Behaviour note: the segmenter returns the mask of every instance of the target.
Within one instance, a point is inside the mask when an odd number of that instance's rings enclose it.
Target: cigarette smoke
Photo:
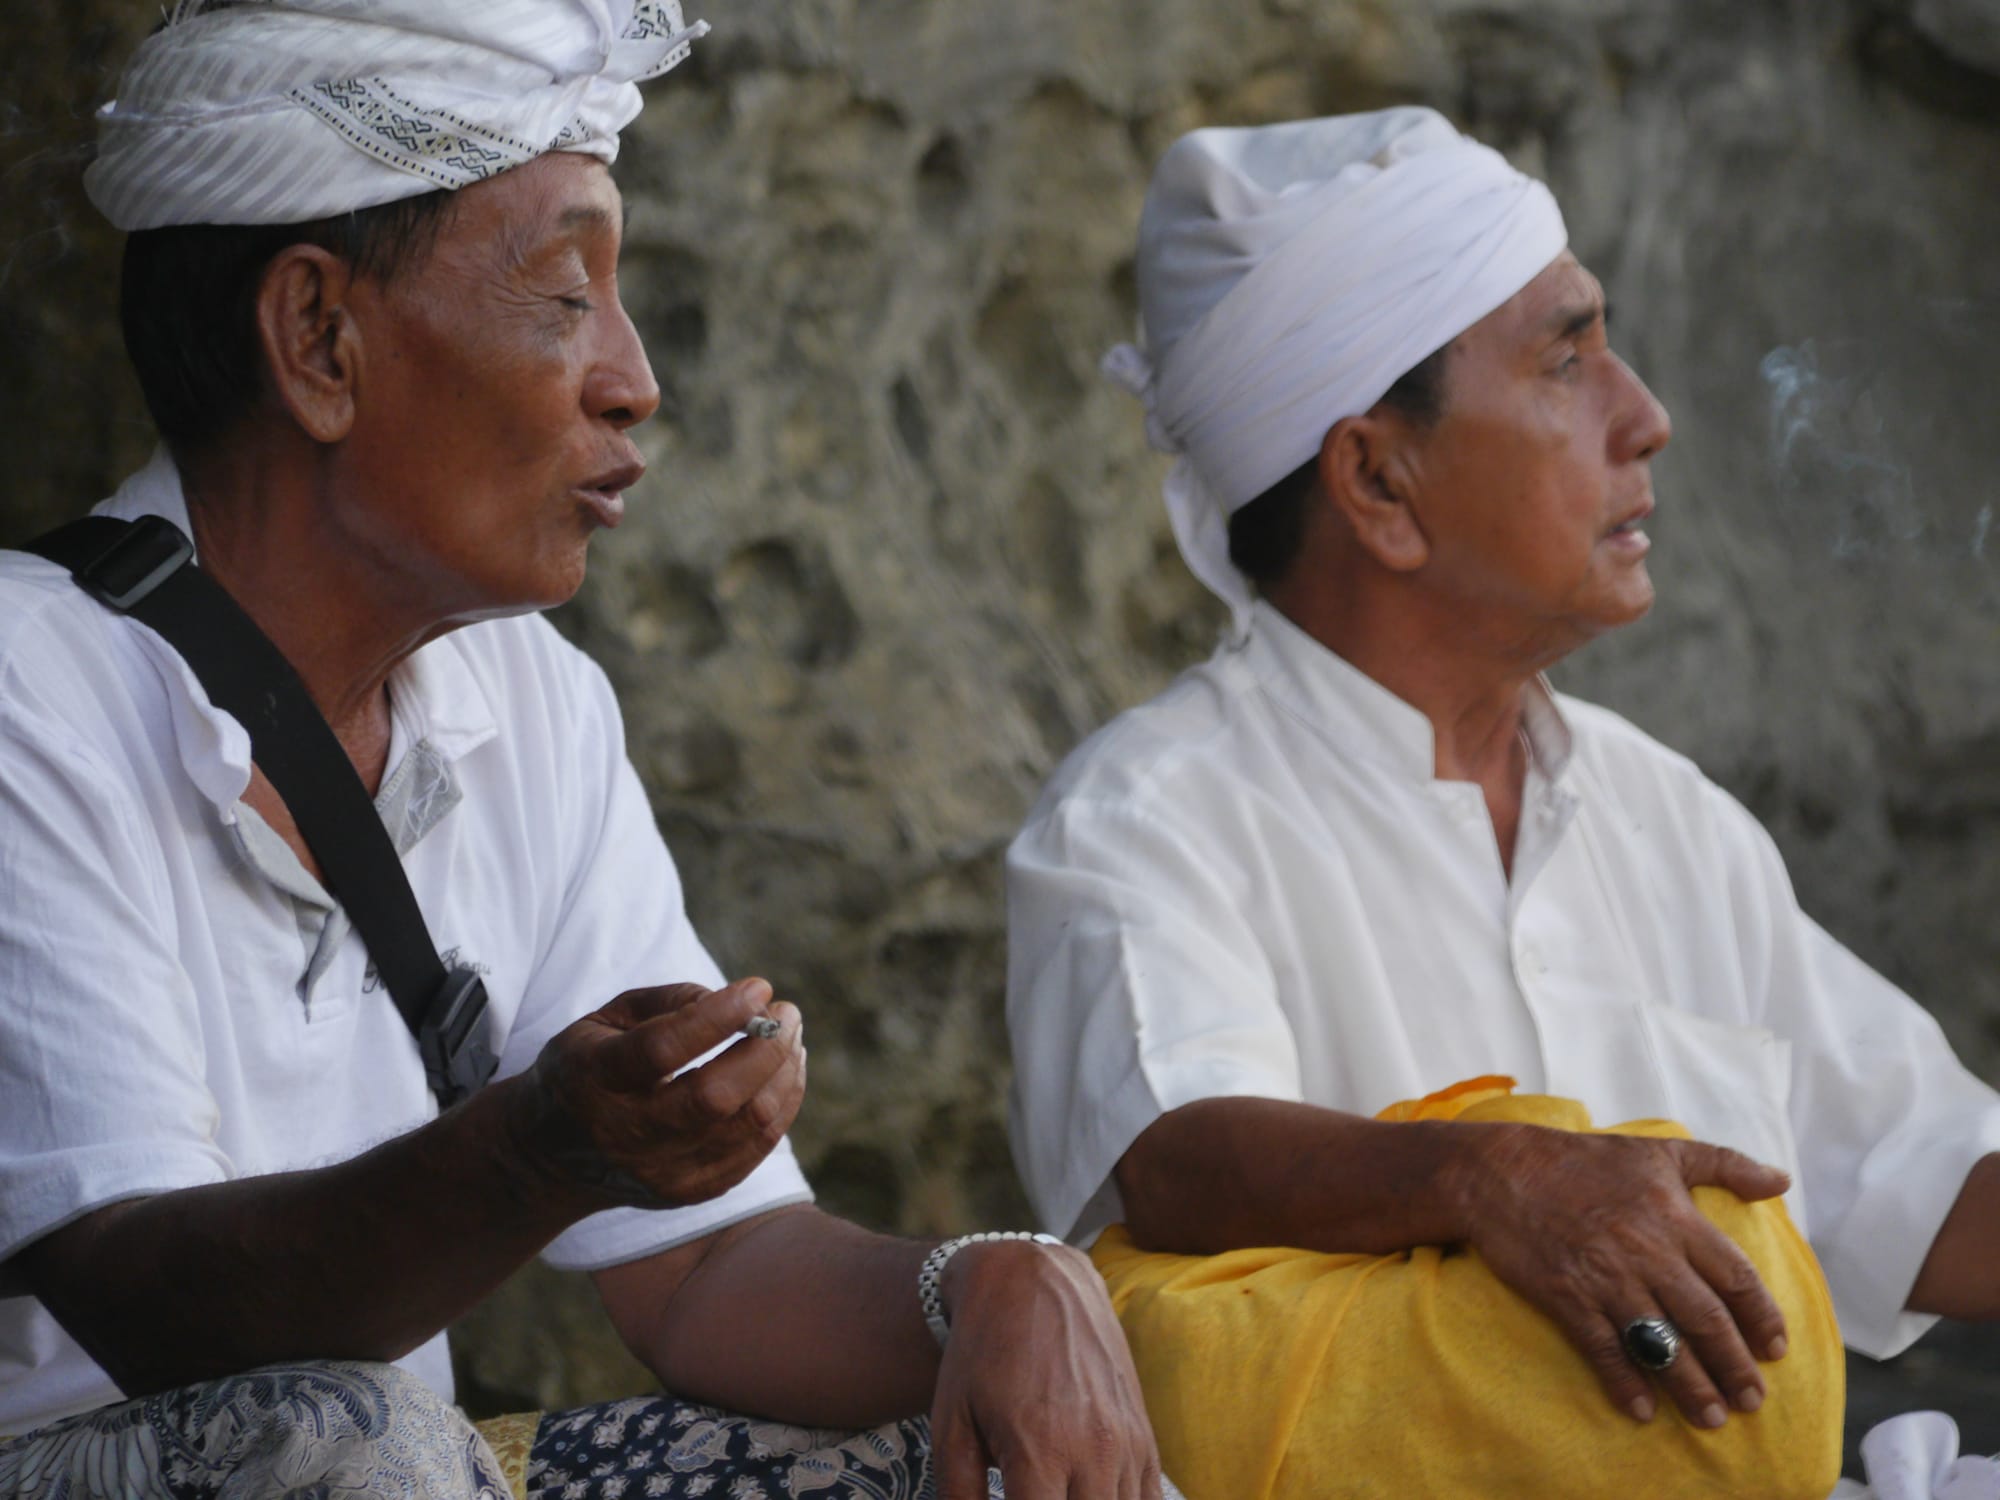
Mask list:
[[[1822,534],[1833,557],[1848,561],[1907,549],[1984,561],[1993,523],[1993,504],[1981,504],[1967,526],[1965,505],[1943,504],[1939,475],[1925,476],[1910,455],[1924,452],[1930,425],[1909,410],[1913,399],[1922,401],[1906,371],[1897,371],[1893,356],[1863,340],[1808,340],[1771,349],[1758,366],[1769,397],[1768,458],[1774,492],[1807,527]]]

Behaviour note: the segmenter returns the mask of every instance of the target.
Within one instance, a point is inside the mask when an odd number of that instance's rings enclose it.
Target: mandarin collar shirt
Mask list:
[[[342,1161],[435,1116],[416,1045],[345,915],[285,843],[242,799],[251,777],[250,740],[238,720],[216,708],[182,658],[149,627],[99,606],[52,563],[0,551],[0,1101],[0,1435],[16,1434],[119,1398],[112,1381],[8,1275],[7,1256],[95,1208],[137,1196]],[[389,767],[376,799],[442,957],[482,973],[501,1078],[526,1069],[555,1032],[629,988],[679,981],[723,982],[685,916],[680,882],[626,753],[619,710],[604,675],[537,615],[470,625],[422,647],[392,673]],[[785,1142],[741,1185],[709,1203],[672,1211],[617,1210],[582,1220],[547,1247],[545,1261],[579,1271],[629,1261],[810,1194]],[[177,473],[162,456],[98,510],[127,520],[154,513],[189,528]],[[450,1361],[442,1333],[400,1361],[449,1397]]]
[[[1930,1015],[1839,945],[1799,909],[1775,846],[1751,816],[1691,763],[1611,713],[1530,684],[1522,705],[1528,767],[1511,879],[1478,786],[1437,779],[1428,719],[1260,601],[1249,634],[1092,737],[1065,762],[1008,854],[1009,1022],[1015,1064],[1010,1127],[1017,1165],[1046,1226],[1084,1244],[1121,1214],[1112,1168],[1159,1115],[1203,1098],[1246,1096],[1303,1102],[1366,1115],[1472,1077],[1509,1074],[1523,1090],[1579,1099],[1598,1124],[1659,1117],[1793,1173],[1788,1205],[1824,1264],[1848,1344],[1882,1358],[1903,1348],[1934,1321],[1901,1310],[1926,1252],[1974,1161],[2000,1146],[2000,1097],[1958,1063]]]

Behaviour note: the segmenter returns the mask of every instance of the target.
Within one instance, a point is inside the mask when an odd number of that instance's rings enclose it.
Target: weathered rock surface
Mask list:
[[[2000,52],[1990,0],[1737,6],[1713,0],[1340,0],[1220,6],[1184,0],[733,0],[693,63],[660,84],[618,170],[633,205],[626,291],[669,398],[645,440],[655,467],[562,626],[605,663],[624,696],[633,752],[685,874],[692,911],[727,969],[763,971],[808,1009],[815,1046],[814,1094],[795,1138],[829,1205],[896,1230],[937,1231],[1023,1219],[1006,1152],[999,853],[1046,775],[1079,737],[1205,651],[1217,618],[1172,554],[1136,409],[1095,377],[1096,357],[1133,322],[1131,236],[1150,161],[1182,129],[1425,100],[1550,179],[1616,309],[1615,339],[1675,414],[1679,435],[1659,466],[1655,615],[1565,667],[1564,686],[1611,704],[1700,761],[1772,827],[1809,910],[1932,1008],[1971,1066],[2000,1079],[2000,584],[1994,569],[1994,405],[2000,386]],[[0,411],[10,470],[0,529],[17,537],[99,495],[148,445],[111,322],[114,245],[74,190],[90,106],[151,10],[102,0],[35,1],[0,21],[0,347],[11,398]],[[572,1283],[537,1275],[467,1326],[462,1363],[481,1402],[553,1404],[635,1381]],[[1972,1367],[1999,1368],[1994,1337],[1957,1335],[1905,1364],[1991,1451],[2000,1431]],[[1857,1413],[1895,1396],[1897,1373],[1857,1368]]]

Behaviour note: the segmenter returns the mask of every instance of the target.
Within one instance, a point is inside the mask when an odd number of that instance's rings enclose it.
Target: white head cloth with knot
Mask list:
[[[1120,345],[1104,359],[1105,374],[1145,402],[1149,442],[1177,458],[1164,489],[1176,540],[1192,572],[1231,607],[1233,635],[1246,631],[1254,586],[1228,559],[1228,517],[1313,457],[1333,424],[1371,409],[1402,375],[1517,293],[1565,249],[1568,234],[1549,190],[1424,107],[1403,108],[1247,129],[1207,128],[1182,137],[1161,160],[1149,189],[1140,224],[1137,267],[1142,347]]]
[[[707,24],[684,25],[678,0],[179,0],[165,25],[140,46],[122,79],[118,98],[100,110],[100,150],[84,181],[94,203],[121,230],[177,225],[300,223],[477,182],[554,150],[616,159],[619,132],[642,108],[638,84],[678,65]]]

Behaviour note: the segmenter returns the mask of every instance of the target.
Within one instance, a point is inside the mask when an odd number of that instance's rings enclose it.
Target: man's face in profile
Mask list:
[[[428,257],[386,285],[358,280],[349,297],[362,347],[355,421],[340,458],[362,482],[334,522],[354,533],[458,620],[546,607],[567,599],[583,580],[587,539],[622,515],[623,493],[645,468],[625,430],[655,411],[659,392],[635,330],[620,302],[617,275],[622,232],[622,200],[604,164],[581,155],[553,153],[458,193]]]
[[[1639,379],[1608,347],[1602,291],[1595,279],[1566,251],[1514,297],[1458,337],[1446,364],[1443,415],[1410,450],[1417,488],[1411,505],[1430,544],[1429,583],[1486,614],[1518,622],[1524,639],[1551,639],[1573,645],[1645,614],[1655,595],[1645,560],[1651,543],[1641,527],[1653,508],[1650,460],[1670,438],[1668,415]]]

